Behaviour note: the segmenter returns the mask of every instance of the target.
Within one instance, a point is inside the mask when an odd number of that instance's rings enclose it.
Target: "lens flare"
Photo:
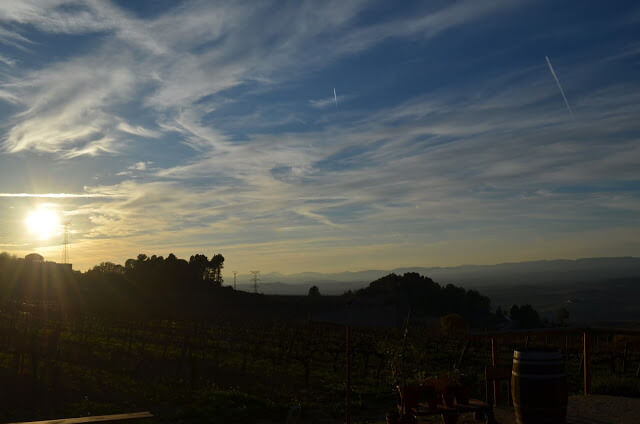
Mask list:
[[[27,217],[25,222],[29,231],[33,234],[38,235],[40,239],[46,239],[55,234],[59,229],[60,224],[58,214],[53,210],[43,207],[31,212]]]

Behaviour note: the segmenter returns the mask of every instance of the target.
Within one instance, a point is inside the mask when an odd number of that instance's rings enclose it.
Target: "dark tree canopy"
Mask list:
[[[510,311],[510,318],[517,323],[518,327],[523,329],[540,327],[542,324],[540,317],[537,311],[529,304],[519,306],[517,305],[513,305]]]
[[[390,274],[373,282],[366,288],[361,289],[356,292],[356,296],[367,298],[375,297],[384,299],[390,303],[405,303],[409,305],[413,316],[438,317],[452,313],[458,313],[470,322],[484,321],[490,314],[490,299],[473,290],[469,290],[450,284],[443,286],[426,277],[416,273],[405,273],[404,275]]]
[[[320,296],[320,292],[318,287],[315,285],[311,287],[310,287],[308,291],[308,296]]]
[[[206,308],[206,303],[216,289],[221,287],[223,282],[222,273],[224,257],[218,253],[209,260],[205,255],[198,254],[191,257],[189,262],[170,254],[164,260],[163,256],[140,254],[135,258],[127,259],[123,265],[107,262],[102,262],[83,274],[63,265],[21,259],[1,252],[0,257],[0,301],[51,303],[89,310],[94,312],[107,311],[122,313],[126,311],[145,312],[169,312],[178,308],[188,309],[200,304],[200,308]]]

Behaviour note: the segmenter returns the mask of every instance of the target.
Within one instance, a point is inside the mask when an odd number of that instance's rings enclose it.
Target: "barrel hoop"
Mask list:
[[[545,379],[558,378],[562,378],[566,377],[566,374],[562,373],[563,374],[542,374],[538,375],[532,374],[521,374],[514,371],[512,371],[512,376],[519,377],[523,377],[529,379]]]
[[[563,368],[557,369],[559,368],[553,369],[527,369],[517,368],[512,370],[520,374],[527,375],[531,374],[532,375],[556,374],[565,374],[565,370]]]
[[[561,362],[531,362],[527,361],[527,362],[523,361],[517,362],[514,361],[513,364],[514,366],[527,367],[534,367],[538,368],[549,367],[560,367],[564,368],[564,364]]]
[[[516,350],[514,353],[514,358],[521,358],[525,357],[532,358],[562,358],[562,353],[556,350],[554,351],[520,351]]]
[[[541,369],[556,369],[560,368],[562,369],[566,368],[563,365],[559,364],[545,364],[545,366],[535,366],[538,364],[514,364],[514,367],[511,368],[520,368]]]

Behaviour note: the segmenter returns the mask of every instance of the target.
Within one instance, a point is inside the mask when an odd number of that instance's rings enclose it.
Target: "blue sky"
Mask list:
[[[21,255],[36,250],[53,260],[60,260],[62,231],[44,240],[26,230],[25,219],[33,209],[48,208],[72,224],[71,260],[81,270],[105,260],[120,262],[139,253],[186,256],[196,252],[225,254],[227,269],[291,272],[329,271],[640,254],[640,146],[638,142],[640,107],[640,9],[634,2],[476,1],[391,2],[379,1],[202,2],[8,1],[0,5],[0,249]],[[544,57],[549,56],[572,112],[568,109]]]

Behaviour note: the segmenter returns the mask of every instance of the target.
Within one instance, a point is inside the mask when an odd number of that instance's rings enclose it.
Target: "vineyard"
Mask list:
[[[300,406],[304,422],[341,422],[345,406],[346,340],[344,326],[316,323],[297,325],[275,321],[257,324],[195,321],[121,321],[87,316],[64,319],[6,306],[0,314],[0,373],[3,401],[12,407],[1,409],[0,422],[141,410],[152,410],[160,422],[283,422],[291,407]],[[483,370],[492,361],[489,341],[442,335],[439,329],[410,327],[404,337],[404,328],[386,330],[357,328],[351,330],[351,397],[353,422],[380,422],[396,401],[394,386],[399,377],[419,381],[429,375],[454,372],[464,375],[473,385],[476,397],[484,397]],[[614,379],[636,388],[639,359],[636,340],[615,336],[598,336],[593,345],[594,389],[613,390],[607,386]],[[502,365],[509,365],[513,347],[527,343],[556,345],[565,352],[571,392],[579,393],[582,386],[581,338],[572,336],[515,338],[500,341],[498,359]]]

